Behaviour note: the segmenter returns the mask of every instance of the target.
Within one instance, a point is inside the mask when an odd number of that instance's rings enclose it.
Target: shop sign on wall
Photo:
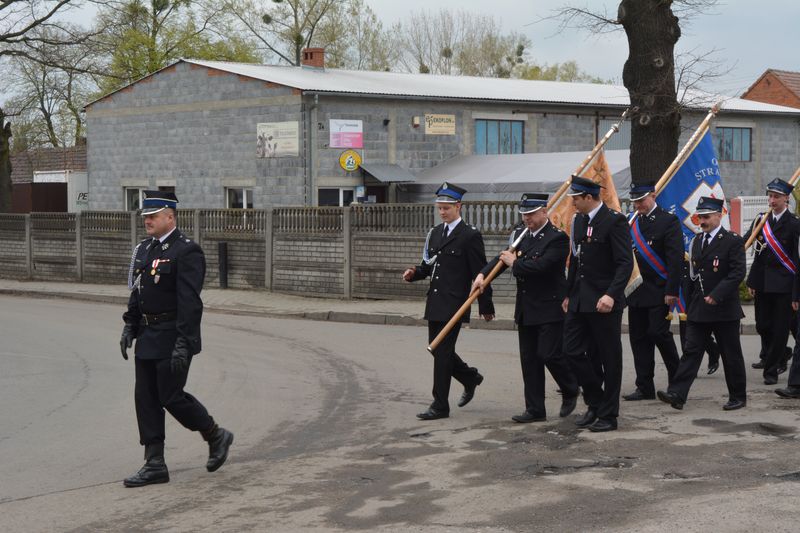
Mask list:
[[[269,158],[299,156],[299,122],[295,121],[288,122],[260,123],[257,124],[257,158]]]
[[[330,133],[329,148],[363,148],[363,124],[361,120],[330,119],[329,128]]]
[[[425,134],[430,135],[455,135],[456,121],[455,115],[431,114],[425,114]]]

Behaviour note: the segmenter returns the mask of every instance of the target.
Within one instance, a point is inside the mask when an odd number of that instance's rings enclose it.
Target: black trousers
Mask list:
[[[448,401],[451,379],[454,378],[465,386],[477,384],[478,374],[477,368],[469,367],[458,355],[455,351],[455,346],[461,327],[460,321],[455,326],[434,351],[434,365],[433,388],[432,393],[434,400],[430,407],[440,411],[449,412],[449,401]],[[446,324],[446,322],[428,321],[429,344],[436,337]]]
[[[577,380],[572,372],[566,359],[563,355],[563,322],[557,322],[531,326],[519,325],[518,330],[520,357],[524,387],[525,408],[527,412],[535,416],[546,417],[545,400],[545,367],[547,368],[558,385],[564,397],[569,398],[577,396],[579,392]]]
[[[677,369],[680,358],[670,328],[670,323],[666,318],[669,312],[668,306],[664,304],[651,307],[629,307],[628,312],[630,345],[632,350],[636,375],[636,387],[645,395],[655,397],[654,373],[655,369],[655,349],[657,346],[667,370],[668,382],[672,379]]]
[[[696,377],[701,364],[705,348],[712,333],[719,344],[726,382],[728,389],[729,399],[746,401],[746,375],[740,340],[740,320],[716,322],[700,322],[688,321],[686,332],[686,346],[677,371],[668,390],[678,395],[682,400],[686,401],[691,386]]]
[[[718,345],[715,341],[713,335],[709,337],[709,338],[706,344],[705,351],[708,355],[708,367],[717,366],[719,363],[720,357],[720,353]],[[687,321],[682,319],[679,323],[679,333],[681,345],[681,352],[685,352],[686,346],[686,333]]]
[[[171,372],[170,359],[145,359],[135,358],[135,404],[141,445],[163,443],[165,439],[165,410],[186,428],[196,432],[211,429],[214,423],[204,406],[194,397],[183,390],[188,374],[188,370],[181,375],[176,375]]]
[[[583,390],[585,400],[590,409],[594,410],[599,419],[615,420],[619,413],[619,401],[622,373],[622,355],[621,332],[622,310],[609,313],[587,312],[589,313],[568,312],[564,324],[564,350],[571,368]]]
[[[786,355],[786,346],[792,326],[794,314],[791,305],[791,294],[779,293],[765,293],[758,290],[755,295],[755,309],[756,329],[761,339],[764,363],[763,377],[778,378],[778,367],[785,363]]]

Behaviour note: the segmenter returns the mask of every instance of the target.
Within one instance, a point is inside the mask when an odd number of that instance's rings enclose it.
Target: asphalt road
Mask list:
[[[166,456],[172,479],[169,484],[126,490],[120,481],[142,465],[133,407],[133,364],[118,355],[121,307],[72,301],[0,297],[0,531],[296,531],[307,530],[478,531],[630,530],[739,531],[796,531],[800,519],[798,427],[800,401],[780,400],[749,366],[757,349],[757,336],[741,337],[748,359],[749,403],[744,411],[722,412],[726,391],[722,373],[700,377],[683,412],[655,401],[623,403],[619,431],[599,435],[577,430],[571,420],[556,417],[560,400],[552,381],[548,381],[549,421],[531,425],[514,424],[509,418],[523,409],[515,333],[506,331],[464,330],[459,341],[459,353],[487,377],[471,405],[454,409],[450,419],[423,423],[413,416],[429,403],[431,360],[425,349],[426,331],[420,327],[379,326],[207,314],[204,320],[204,352],[194,360],[187,389],[205,403],[214,417],[237,435],[228,463],[215,474],[205,472],[207,448],[202,439],[168,418]],[[633,371],[626,339],[624,392],[632,389]],[[450,393],[453,400],[462,392],[456,383]],[[665,383],[663,366],[658,365],[660,385]]]

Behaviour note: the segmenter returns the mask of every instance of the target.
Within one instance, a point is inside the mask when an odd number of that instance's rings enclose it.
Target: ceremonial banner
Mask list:
[[[696,233],[701,231],[692,215],[701,196],[725,199],[721,181],[721,176],[710,132],[708,130],[680,167],[657,194],[657,202],[660,207],[675,214],[681,222],[684,240],[684,249],[688,250],[689,243]],[[723,207],[723,217],[722,224],[727,230],[730,226],[727,209]]]
[[[582,173],[582,177],[589,179],[602,186],[601,193],[601,201],[608,207],[615,210],[620,211],[620,205],[618,197],[613,181],[613,177],[603,151],[601,150],[592,162],[590,166]],[[557,227],[570,234],[571,232],[571,224],[575,209],[572,202],[566,194],[549,210],[549,217],[551,222]]]

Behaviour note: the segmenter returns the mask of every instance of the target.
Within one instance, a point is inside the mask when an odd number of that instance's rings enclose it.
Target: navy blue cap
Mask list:
[[[548,201],[548,193],[527,193],[522,195],[518,210],[520,214],[526,214],[534,212],[546,206]]]
[[[779,178],[776,178],[768,184],[766,188],[767,192],[773,192],[781,194],[788,195],[792,193],[794,186],[783,180]]]
[[[700,197],[694,214],[700,215],[705,214],[719,213],[723,212],[724,200],[710,197]]]
[[[650,193],[655,191],[655,186],[652,184],[639,184],[631,183],[631,186],[629,196],[631,201],[636,201],[641,199],[645,197]]]
[[[467,191],[462,188],[444,181],[441,187],[436,192],[436,198],[435,202],[442,203],[452,203],[461,202],[463,196]]]
[[[575,196],[585,194],[589,194],[596,195],[600,194],[600,189],[603,187],[589,179],[573,175],[571,178],[570,191],[566,194],[569,196]]]
[[[142,204],[142,208],[141,215],[150,215],[161,211],[166,208],[170,208],[176,211],[178,201],[174,192],[166,191],[150,190],[152,191],[144,191],[144,198]]]

